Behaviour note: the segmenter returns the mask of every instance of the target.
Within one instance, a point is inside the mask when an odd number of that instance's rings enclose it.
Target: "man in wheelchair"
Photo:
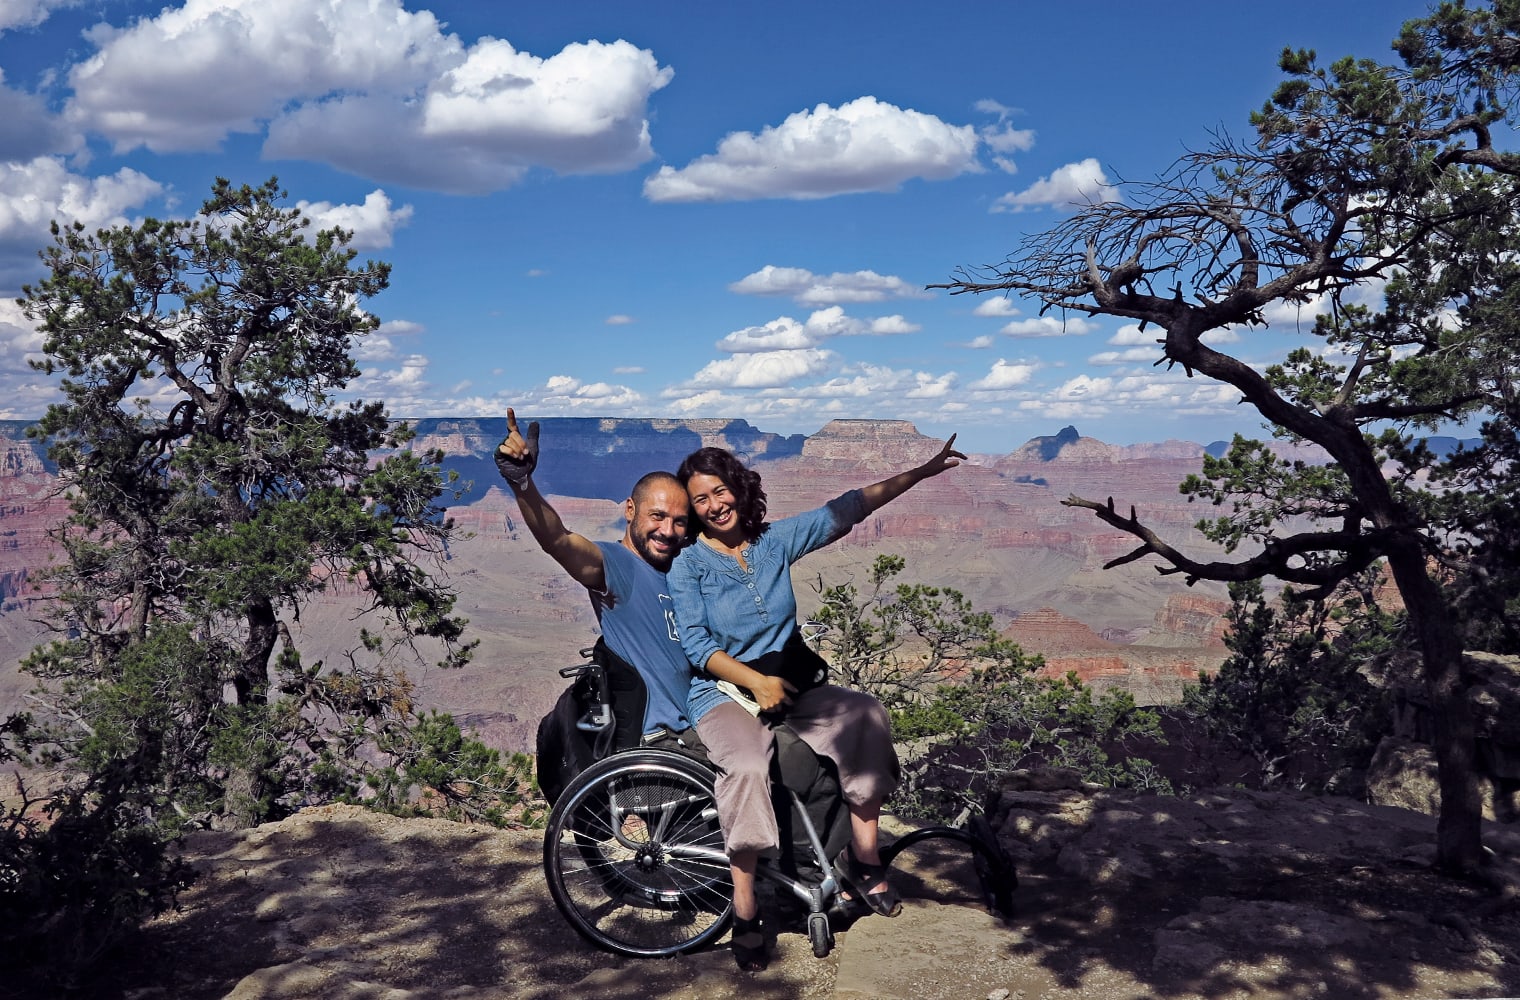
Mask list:
[[[651,472],[638,480],[624,506],[626,529],[620,542],[596,542],[569,530],[532,481],[539,453],[539,424],[530,422],[525,435],[519,430],[513,409],[507,409],[508,435],[495,451],[496,465],[515,495],[523,521],[540,547],[589,593],[603,635],[596,659],[625,696],[612,700],[624,717],[618,720],[618,744],[631,744],[660,733],[684,733],[692,727],[686,713],[692,671],[680,644],[665,573],[688,537],[689,505],[685,489],[669,472]],[[591,761],[577,758],[573,746],[566,746],[566,759],[540,762],[540,786],[551,804],[575,772]],[[642,701],[642,714],[628,719],[628,715]],[[602,747],[592,758],[603,756],[610,747]]]

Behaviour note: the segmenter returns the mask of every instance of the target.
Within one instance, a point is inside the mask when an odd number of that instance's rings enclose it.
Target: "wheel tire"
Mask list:
[[[808,934],[815,958],[826,958],[833,947],[834,940],[827,913],[810,913],[808,917]]]
[[[616,754],[586,769],[565,789],[548,819],[542,858],[551,896],[562,915],[581,935],[602,949],[634,957],[662,957],[697,949],[713,942],[725,931],[732,915],[732,885],[717,818],[712,773],[688,758],[667,751],[640,749]],[[694,857],[680,852],[680,848],[707,848],[708,856]]]

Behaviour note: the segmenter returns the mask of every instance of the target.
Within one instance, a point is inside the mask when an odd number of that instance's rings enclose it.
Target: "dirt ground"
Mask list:
[[[901,918],[866,917],[840,933],[832,954],[815,960],[800,926],[781,927],[771,968],[760,974],[737,973],[725,941],[704,952],[663,960],[632,960],[599,952],[577,937],[553,907],[540,868],[540,834],[377,815],[353,807],[323,807],[253,830],[194,834],[185,853],[202,874],[177,910],[150,924],[131,966],[123,966],[93,995],[114,1000],[506,998],[828,998],[832,1000],[1057,1000],[1061,998],[1382,998],[1388,1000],[1520,996],[1520,917],[1510,899],[1433,875],[1422,852],[1434,825],[1429,817],[1318,800],[1272,801],[1259,794],[1251,799],[1108,800],[1086,809],[1060,840],[1016,809],[1006,817],[1002,837],[1024,844],[1014,918],[1004,922],[985,912],[963,847],[932,840],[903,853],[895,880],[909,901]],[[1520,852],[1520,839],[1503,830],[1489,838],[1508,865]],[[1279,833],[1262,840],[1263,816],[1281,818]]]

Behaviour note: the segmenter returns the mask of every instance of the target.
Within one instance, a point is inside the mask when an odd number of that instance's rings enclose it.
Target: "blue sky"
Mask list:
[[[1081,196],[1122,196],[1119,180],[1147,180],[1221,127],[1240,136],[1279,78],[1275,58],[1285,44],[1386,60],[1399,24],[1425,7],[1379,0],[1286,0],[1268,5],[1212,2],[928,3],[423,2],[390,0],[193,0],[184,4],[0,0],[0,419],[38,417],[54,393],[25,364],[42,342],[11,300],[37,271],[51,218],[95,226],[192,214],[218,175],[254,185],[274,174],[317,221],[353,228],[363,255],[393,263],[391,289],[366,304],[385,324],[357,350],[365,373],[354,393],[386,400],[394,416],[568,415],[745,418],[766,431],[812,433],[834,418],[899,418],[975,451],[1000,453],[1068,424],[1111,443],[1218,439],[1260,423],[1219,386],[1154,367],[1154,338],[1110,320],[1042,320],[1031,303],[924,292],[960,266],[997,263],[1027,234],[1055,225]],[[1289,316],[1231,346],[1252,364],[1278,361],[1297,335]]]

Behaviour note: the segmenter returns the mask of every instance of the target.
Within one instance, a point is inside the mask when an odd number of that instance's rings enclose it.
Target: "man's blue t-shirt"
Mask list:
[[[612,651],[637,668],[648,691],[642,732],[648,734],[660,728],[676,731],[691,727],[686,708],[693,673],[680,642],[665,574],[655,569],[640,556],[618,542],[596,542],[603,556],[606,593],[590,595],[603,635]]]

